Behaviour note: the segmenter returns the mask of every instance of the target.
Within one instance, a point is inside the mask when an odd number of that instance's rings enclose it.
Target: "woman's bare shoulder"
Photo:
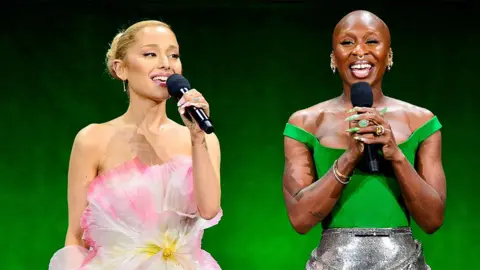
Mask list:
[[[393,105],[391,109],[389,105],[388,110],[398,111],[405,114],[409,122],[409,125],[412,130],[416,130],[432,118],[434,117],[434,114],[429,110],[420,106],[415,105],[401,100],[390,98],[389,103]]]
[[[87,125],[79,130],[75,137],[74,144],[79,145],[93,149],[99,150],[113,135],[118,128],[118,124],[114,123],[118,120],[116,119],[110,121],[102,123],[91,123]]]
[[[339,107],[334,105],[337,99],[331,99],[297,111],[292,114],[287,122],[304,129],[309,132],[314,133],[315,131],[321,124],[324,119],[324,116],[329,113],[335,113],[336,107]]]

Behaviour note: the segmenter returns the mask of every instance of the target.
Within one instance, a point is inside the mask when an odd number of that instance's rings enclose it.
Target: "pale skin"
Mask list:
[[[126,58],[116,60],[114,65],[117,76],[127,81],[130,95],[129,107],[124,115],[105,123],[88,125],[77,134],[73,144],[70,160],[68,176],[68,228],[64,245],[78,245],[88,248],[82,239],[83,230],[80,226],[80,219],[87,205],[87,191],[92,179],[136,157],[147,165],[161,164],[167,162],[176,156],[191,156],[193,165],[194,193],[198,209],[198,215],[205,219],[212,219],[219,213],[221,192],[220,187],[220,148],[218,139],[215,134],[205,134],[198,126],[183,116],[185,107],[192,106],[203,108],[208,116],[210,112],[208,103],[199,91],[192,89],[177,104],[185,126],[175,123],[166,116],[166,101],[169,97],[166,87],[155,83],[151,78],[152,74],[166,76],[176,73],[181,74],[182,68],[178,53],[179,47],[174,33],[167,28],[160,26],[148,26],[137,33],[134,44],[128,48]]]
[[[385,159],[390,161],[399,184],[407,209],[420,227],[427,233],[433,233],[440,228],[443,223],[446,197],[446,180],[441,159],[441,131],[436,132],[420,144],[417,153],[415,166],[411,165],[397,145],[406,140],[417,129],[433,117],[432,113],[425,109],[384,95],[380,85],[387,66],[390,46],[390,35],[386,26],[379,18],[368,12],[359,11],[348,14],[335,28],[333,39],[333,52],[335,65],[343,83],[343,95],[294,113],[289,119],[289,123],[302,128],[316,136],[322,145],[332,148],[346,149],[338,161],[338,171],[343,175],[350,176],[363,154],[364,144],[383,143],[382,149]],[[284,196],[290,221],[297,232],[304,234],[330,214],[345,186],[335,178],[331,169],[324,175],[316,175],[313,158],[307,147],[302,143],[285,136],[284,142],[285,154],[285,169],[283,177]],[[357,80],[349,69],[351,63],[359,58],[366,59],[373,64],[373,69],[369,77],[363,80],[371,84],[374,95],[374,108],[352,108],[350,101],[350,86]],[[353,129],[361,119],[371,120],[368,128]],[[373,136],[376,125],[382,125],[386,131],[380,136]],[[345,121],[349,116],[359,112],[367,112],[355,119]],[[386,113],[380,115],[379,110],[388,108]]]

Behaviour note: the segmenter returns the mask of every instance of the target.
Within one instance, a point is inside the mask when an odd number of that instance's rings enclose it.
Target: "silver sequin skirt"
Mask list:
[[[314,250],[306,266],[306,270],[378,270],[430,270],[424,259],[421,244],[412,237],[411,229],[407,227],[404,228],[384,229],[366,229],[348,228],[328,229],[323,232],[319,247]]]

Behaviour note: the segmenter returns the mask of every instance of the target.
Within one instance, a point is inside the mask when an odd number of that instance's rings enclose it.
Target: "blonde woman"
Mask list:
[[[95,269],[221,269],[207,251],[201,249],[202,230],[217,224],[221,217],[220,198],[220,150],[218,138],[213,134],[205,134],[196,124],[189,121],[184,115],[186,107],[193,106],[203,109],[209,115],[209,105],[203,96],[194,89],[185,94],[177,105],[185,126],[170,120],[166,114],[166,102],[169,97],[165,82],[171,74],[182,74],[182,65],[179,56],[179,46],[174,33],[168,25],[159,21],[143,21],[133,25],[115,37],[107,54],[107,68],[111,75],[122,82],[129,96],[129,106],[124,114],[106,123],[88,125],[79,132],[74,141],[70,160],[68,180],[68,226],[65,247],[56,252],[50,262],[50,270]]]

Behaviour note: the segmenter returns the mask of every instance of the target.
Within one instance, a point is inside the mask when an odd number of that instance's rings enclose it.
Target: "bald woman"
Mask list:
[[[411,218],[427,233],[432,234],[441,227],[444,217],[446,194],[446,180],[441,159],[441,125],[436,116],[429,110],[383,95],[382,80],[385,73],[391,71],[393,59],[388,26],[379,18],[370,12],[361,10],[348,13],[336,26],[333,33],[331,61],[330,66],[333,72],[339,74],[342,81],[342,93],[337,97],[293,113],[286,125],[284,133],[285,167],[283,178],[284,196],[291,224],[298,233],[305,234],[314,226],[320,223],[323,229],[322,237],[319,247],[314,250],[306,266],[307,270],[332,269],[430,269],[423,256],[421,244],[412,237],[410,226]],[[372,108],[353,107],[350,98],[351,85],[358,82],[366,82],[371,86],[374,100]],[[361,166],[365,145],[378,144],[382,161],[381,173],[371,173]]]

